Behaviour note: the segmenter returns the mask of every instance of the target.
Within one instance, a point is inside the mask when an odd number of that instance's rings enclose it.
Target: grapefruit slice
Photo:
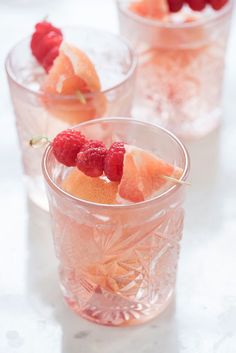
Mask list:
[[[106,97],[100,92],[101,88],[99,77],[93,64],[87,55],[77,48],[67,43],[63,42],[60,48],[59,56],[55,59],[54,63],[47,76],[42,89],[44,93],[43,100],[47,108],[52,114],[66,122],[70,125],[98,117],[102,116],[106,110]],[[75,95],[75,99],[70,97]]]
[[[44,91],[51,94],[67,95],[71,95],[76,93],[76,91],[80,91],[84,93],[99,91],[101,88],[100,81],[94,66],[87,55],[83,52],[77,48],[67,43],[63,42],[60,48],[60,52],[47,76],[44,86]]]
[[[75,167],[68,175],[66,179],[63,182],[61,186],[63,190],[72,195],[81,199],[92,202],[103,204],[117,204],[116,199],[118,188],[118,183],[114,182],[109,182],[104,179],[100,178],[95,178],[87,176],[81,172]]]
[[[102,117],[106,111],[107,107],[107,100],[104,94],[100,92],[96,92],[90,97],[86,97],[86,103],[82,103],[79,98],[71,98],[59,96],[53,96],[44,95],[42,99],[45,107],[49,113],[53,115],[57,119],[59,119],[67,124],[67,125],[72,126],[82,122],[90,120],[96,118]]]
[[[169,12],[169,9],[168,4],[166,0],[140,0],[142,1],[135,2],[130,5],[130,10],[136,13],[141,16],[148,17],[152,17],[157,19],[161,19],[166,16]]]
[[[129,146],[125,146],[126,151],[124,159],[123,175],[119,185],[118,192],[122,198],[135,203],[143,201],[150,197],[164,186],[168,182],[165,178],[165,176],[179,179],[183,173],[182,169],[173,166],[160,159],[153,154],[137,147],[133,146]]]

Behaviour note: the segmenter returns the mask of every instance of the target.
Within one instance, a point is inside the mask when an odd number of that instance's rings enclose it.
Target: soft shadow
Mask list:
[[[65,308],[60,307],[55,310],[56,319],[61,325],[63,334],[62,339],[62,348],[61,353],[82,353],[86,352],[91,353],[95,353],[99,352],[106,353],[136,352],[141,353],[178,353],[181,347],[179,342],[177,324],[175,317],[175,304],[173,301],[163,314],[158,318],[150,322],[140,326],[123,328],[115,328],[105,327],[90,323],[80,318]]]

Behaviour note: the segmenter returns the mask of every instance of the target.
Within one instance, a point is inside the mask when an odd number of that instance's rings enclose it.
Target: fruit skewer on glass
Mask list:
[[[158,315],[166,308],[174,293],[180,240],[182,236],[184,215],[183,203],[189,169],[189,158],[184,146],[169,132],[159,127],[131,119],[114,118],[96,120],[78,125],[72,130],[67,130],[57,135],[46,150],[43,160],[43,172],[47,186],[53,228],[55,249],[59,262],[60,282],[64,298],[71,309],[88,320],[104,325],[115,326],[125,326],[143,323]]]

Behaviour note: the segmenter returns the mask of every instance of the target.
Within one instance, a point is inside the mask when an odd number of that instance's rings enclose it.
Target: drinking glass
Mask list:
[[[77,198],[63,191],[60,186],[70,169],[58,163],[53,154],[51,145],[44,154],[42,166],[48,194],[56,254],[59,261],[59,272],[61,289],[65,300],[70,308],[84,318],[99,324],[114,326],[125,326],[138,324],[149,320],[158,315],[166,308],[174,293],[177,266],[181,239],[183,230],[184,213],[183,206],[186,185],[180,184],[174,184],[158,196],[140,203],[112,205],[97,204]],[[182,181],[186,180],[189,170],[189,160],[187,151],[180,141],[168,131],[160,127],[133,119],[121,118],[93,120],[79,125],[75,128],[91,139],[98,136],[106,145],[110,145],[114,140],[121,140],[128,144],[135,145],[158,155],[166,161],[183,169]]]
[[[131,108],[133,95],[136,64],[136,57],[129,45],[118,36],[98,30],[82,27],[68,28],[63,30],[64,39],[88,54],[95,66],[101,81],[102,91],[83,95],[87,104],[82,104],[76,96],[60,96],[46,95],[41,89],[41,85],[45,77],[45,73],[32,56],[30,48],[30,38],[25,39],[16,45],[10,52],[6,60],[6,67],[11,96],[15,112],[16,124],[22,155],[25,179],[29,196],[37,205],[45,209],[48,207],[40,166],[43,153],[41,148],[36,150],[29,147],[29,140],[33,137],[46,136],[52,139],[58,132],[78,123],[103,116],[129,116]]]
[[[209,8],[201,13],[192,11],[192,16],[197,16],[194,21],[179,21],[173,24],[149,18],[142,17],[132,12],[129,8],[133,0],[117,0],[121,35],[125,36],[136,50],[139,57],[136,91],[133,114],[138,118],[157,123],[172,131],[183,139],[199,138],[209,133],[219,125],[222,112],[222,95],[226,50],[233,4],[232,0],[219,11],[214,11]]]

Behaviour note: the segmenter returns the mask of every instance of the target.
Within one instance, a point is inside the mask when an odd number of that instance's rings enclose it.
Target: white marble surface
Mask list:
[[[22,184],[22,174],[14,124],[3,67],[4,57],[13,43],[31,31],[35,22],[48,14],[52,20],[61,25],[83,23],[117,31],[117,22],[112,0],[20,0],[0,0],[0,58],[1,68],[0,132],[0,216],[1,222],[0,245],[0,353],[125,353],[236,353],[236,347],[236,170],[236,105],[235,101],[236,81],[236,15],[234,18],[230,46],[227,59],[227,75],[225,91],[225,111],[224,122],[220,130],[215,132],[206,138],[188,145],[192,159],[192,183],[186,204],[187,211],[185,232],[182,247],[175,303],[158,319],[140,327],[124,329],[103,328],[84,321],[68,310],[62,301],[57,282],[56,266],[48,221],[48,216],[27,202]]]

